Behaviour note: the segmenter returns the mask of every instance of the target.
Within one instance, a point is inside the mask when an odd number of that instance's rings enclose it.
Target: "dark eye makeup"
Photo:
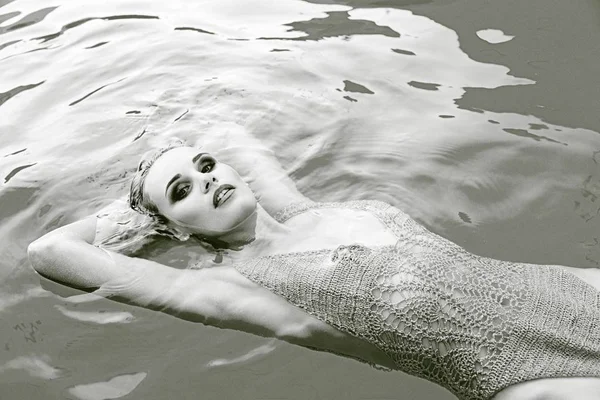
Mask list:
[[[173,203],[179,201],[183,199],[188,195],[192,188],[191,183],[185,182],[180,183],[175,185],[175,187],[171,190],[170,195],[170,199]],[[216,160],[211,156],[205,153],[200,156],[196,162],[198,171],[202,173],[208,173],[214,170],[216,164]]]
[[[171,200],[174,202],[181,200],[187,196],[192,186],[188,183],[182,183],[177,185],[176,186],[171,192]]]
[[[207,154],[203,154],[201,158],[200,158],[197,163],[199,172],[206,173],[211,172],[214,168],[216,164],[216,160],[211,156]]]
[[[213,163],[204,163],[199,166],[200,172],[205,173],[207,173],[213,170],[215,164]]]

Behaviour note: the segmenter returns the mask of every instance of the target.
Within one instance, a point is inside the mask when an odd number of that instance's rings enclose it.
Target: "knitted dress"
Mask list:
[[[600,377],[600,292],[577,277],[557,266],[506,262],[473,255],[455,244],[425,229],[399,210],[385,203],[374,201],[357,201],[344,203],[308,203],[290,206],[277,217],[282,222],[312,208],[346,208],[369,211],[398,237],[398,245],[376,248],[353,245],[323,250],[265,256],[235,264],[236,269],[245,276],[334,327],[377,346],[393,360],[397,369],[442,385],[462,400],[488,399],[507,386],[534,379],[557,377]]]

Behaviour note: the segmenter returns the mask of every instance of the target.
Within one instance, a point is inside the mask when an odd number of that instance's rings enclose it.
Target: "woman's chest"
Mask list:
[[[395,244],[398,238],[375,216],[367,211],[348,209],[312,209],[290,219],[285,224],[289,229],[287,234],[277,236],[270,244],[269,253],[296,252],[326,249],[333,249],[341,245],[360,244],[369,247],[391,245]]]

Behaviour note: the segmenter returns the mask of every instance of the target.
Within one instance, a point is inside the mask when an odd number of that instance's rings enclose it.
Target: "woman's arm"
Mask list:
[[[306,197],[299,192],[294,183],[279,163],[274,153],[258,140],[248,134],[243,127],[235,124],[230,124],[225,127],[219,126],[220,132],[211,134],[210,131],[202,140],[199,145],[215,155],[218,160],[232,166],[244,178],[256,195],[262,207],[273,216],[290,204],[309,201]]]
[[[394,365],[381,351],[350,335],[337,330],[289,303],[284,299],[248,280],[232,267],[228,266],[197,270],[177,269],[152,261],[127,256],[99,248],[93,245],[97,217],[90,217],[51,232],[31,244],[27,250],[34,269],[52,279],[83,288],[100,288],[94,293],[106,297],[116,297],[130,303],[166,312],[184,319],[269,337],[275,337],[291,343],[348,355],[387,366]]]
[[[32,242],[28,248],[28,255],[33,268],[39,273],[52,279],[74,287],[86,289],[98,287],[123,272],[113,261],[110,253],[92,245],[96,234],[96,216],[90,216],[86,218],[57,229]]]
[[[107,297],[115,296],[133,304],[164,311],[190,321],[200,322],[225,328],[232,328],[263,336],[276,337],[290,342],[309,341],[312,334],[336,331],[288,303],[284,299],[249,281],[231,267],[222,267],[198,270],[180,270],[152,261],[127,256],[93,246],[97,218],[92,216],[57,229],[30,244],[28,254],[32,265],[37,272],[51,279],[79,288],[99,288],[95,293]]]

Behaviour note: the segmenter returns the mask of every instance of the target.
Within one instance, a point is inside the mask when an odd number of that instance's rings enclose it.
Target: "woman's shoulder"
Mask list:
[[[391,205],[385,202],[377,200],[351,200],[353,201],[333,202],[318,202],[308,201],[293,203],[284,208],[274,216],[279,223],[284,223],[294,217],[304,213],[310,210],[322,210],[349,209],[369,212],[379,216],[383,216],[387,214],[400,214],[405,215],[402,211]]]

